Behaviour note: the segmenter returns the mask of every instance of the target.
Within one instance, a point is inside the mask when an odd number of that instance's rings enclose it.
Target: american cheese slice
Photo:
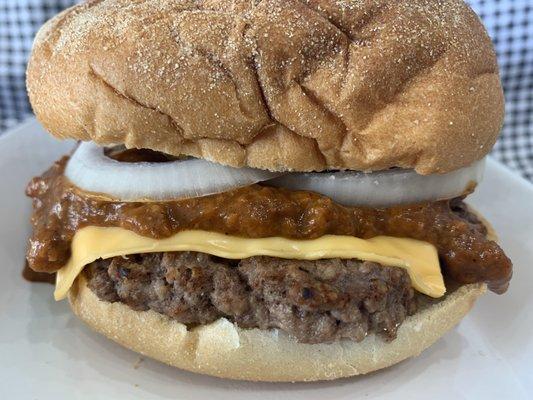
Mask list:
[[[195,251],[230,259],[238,259],[262,255],[289,259],[312,260],[331,258],[354,259],[377,262],[383,265],[401,267],[406,269],[416,290],[432,297],[441,297],[445,292],[445,286],[441,272],[436,248],[429,243],[412,239],[380,236],[369,239],[362,239],[350,236],[326,235],[316,239],[306,240],[294,240],[278,237],[252,239],[226,235],[220,233],[197,230],[186,230],[164,239],[155,239],[142,236],[122,228],[114,227],[100,227],[88,226],[76,232],[71,245],[71,257],[66,265],[58,271],[54,296],[56,300],[65,298],[75,279],[86,265],[100,258],[104,259],[113,257],[146,252]]]

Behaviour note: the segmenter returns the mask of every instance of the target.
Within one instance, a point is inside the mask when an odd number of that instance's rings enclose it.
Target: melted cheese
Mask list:
[[[294,240],[277,237],[272,237],[255,239],[224,235],[219,233],[197,230],[182,231],[168,238],[162,239],[148,238],[118,227],[96,227],[90,226],[77,231],[71,243],[71,257],[66,265],[58,271],[54,296],[56,300],[65,298],[73,282],[86,265],[100,258],[104,259],[124,255],[149,252],[194,251],[206,253],[227,259],[238,259],[262,255],[289,259],[312,260],[331,258],[354,259],[377,262],[383,265],[401,267],[406,269],[416,290],[432,297],[440,297],[446,292],[435,247],[429,243],[412,239],[380,236],[365,240],[350,236],[327,235],[311,240]]]

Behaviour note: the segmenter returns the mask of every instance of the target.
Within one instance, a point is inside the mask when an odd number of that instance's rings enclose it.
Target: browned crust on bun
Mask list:
[[[148,148],[171,154],[186,154],[234,166],[249,166],[273,170],[322,170],[327,168],[377,170],[396,166],[415,169],[422,174],[445,172],[468,165],[488,153],[497,138],[503,120],[503,98],[493,46],[478,18],[462,0],[439,1],[417,0],[334,1],[330,0],[213,0],[197,1],[175,0],[94,0],[68,9],[44,25],[37,36],[28,69],[28,90],[33,109],[45,128],[57,137],[91,140],[103,145],[124,143],[128,147]]]
[[[303,344],[277,330],[241,329],[223,318],[211,324],[187,330],[186,326],[154,311],[136,311],[121,303],[111,303],[102,301],[87,287],[85,278],[80,275],[69,292],[69,300],[73,312],[93,329],[127,348],[175,367],[198,373],[231,379],[280,382],[329,380],[363,374],[382,369],[419,354],[436,341],[463,318],[486,289],[485,284],[475,284],[462,286],[442,300],[419,311],[405,320],[399,328],[397,338],[390,343],[372,334],[360,342],[342,341],[326,344]]]

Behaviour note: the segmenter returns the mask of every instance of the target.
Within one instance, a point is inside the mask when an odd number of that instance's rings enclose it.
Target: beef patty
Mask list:
[[[417,309],[416,298],[424,295],[414,292],[409,276],[404,269],[355,260],[332,259],[312,261],[290,260],[268,257],[255,257],[239,260],[229,260],[195,252],[173,252],[142,254],[96,261],[85,268],[89,288],[102,300],[110,302],[121,302],[136,310],[154,310],[190,327],[209,323],[223,317],[243,328],[279,328],[304,343],[320,343],[343,339],[362,341],[369,332],[375,332],[387,340],[394,339],[399,325]]]

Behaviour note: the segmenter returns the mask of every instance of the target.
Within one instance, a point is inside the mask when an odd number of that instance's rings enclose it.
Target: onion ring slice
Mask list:
[[[236,168],[225,166],[202,159],[189,159],[155,163],[145,162],[120,162],[106,156],[103,148],[91,142],[82,142],[75,151],[68,162],[65,171],[65,176],[75,185],[85,191],[102,194],[121,201],[157,201],[199,197],[215,194],[250,185],[276,177],[281,174],[268,171],[250,168]]]
[[[444,174],[420,175],[413,170],[399,169],[393,169],[368,173],[352,171],[346,171],[311,173],[290,173],[271,180],[267,184],[274,186],[297,190],[313,191],[329,197],[338,203],[348,206],[386,207],[400,204],[411,204],[429,201],[434,201],[453,198],[471,192],[477,183],[481,181],[484,172],[485,158],[464,168]]]

